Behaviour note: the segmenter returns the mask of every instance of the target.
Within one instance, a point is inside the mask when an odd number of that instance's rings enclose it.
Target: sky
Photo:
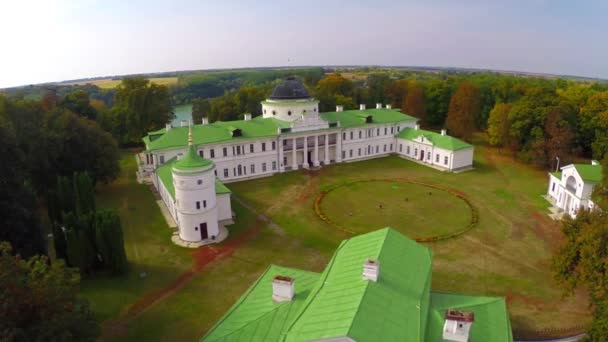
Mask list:
[[[0,88],[21,85],[100,76],[199,69],[299,65],[367,65],[436,66],[497,69],[608,78],[608,0],[563,0],[394,0],[309,0],[305,1],[243,0],[178,0],[168,1],[146,0],[0,0]]]

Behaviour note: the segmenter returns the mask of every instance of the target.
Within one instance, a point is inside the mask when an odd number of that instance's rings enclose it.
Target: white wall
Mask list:
[[[173,170],[173,179],[175,190],[177,218],[180,238],[186,241],[201,241],[200,223],[207,223],[208,238],[219,235],[217,204],[215,189],[215,177],[212,169],[200,173],[184,173]],[[200,202],[198,210],[196,202]],[[202,180],[202,184],[198,183]]]
[[[287,100],[283,101],[279,100],[268,100],[262,103],[262,114],[264,118],[269,118],[273,117],[280,120],[289,121],[294,121],[300,118],[302,114],[306,115],[306,113],[318,113],[318,101],[314,100]],[[288,115],[290,111],[292,115]],[[289,106],[284,104],[289,103]]]
[[[231,199],[231,195],[229,194],[219,194],[218,196],[217,194],[218,212],[218,220],[222,221],[223,220],[233,219],[232,218]]]
[[[470,147],[472,148],[468,148],[455,151],[453,153],[452,165],[451,170],[463,168],[472,166],[473,162],[474,147]]]

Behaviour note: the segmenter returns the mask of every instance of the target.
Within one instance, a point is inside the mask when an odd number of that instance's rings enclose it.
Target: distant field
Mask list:
[[[355,81],[366,80],[368,75],[368,73],[364,73],[346,72],[340,72],[340,75],[345,78],[350,80]]]
[[[77,82],[69,83],[67,84],[74,85],[92,84],[104,89],[111,89],[115,88],[119,83],[120,85],[121,80],[115,79],[102,79],[98,80],[94,80]],[[155,84],[171,86],[177,83],[177,77],[160,77],[158,78],[149,78],[150,81]]]

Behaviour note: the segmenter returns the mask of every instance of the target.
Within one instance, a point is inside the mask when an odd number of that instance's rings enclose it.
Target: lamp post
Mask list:
[[[560,159],[558,156],[555,157],[557,161],[556,169],[555,172],[558,172],[559,169]]]

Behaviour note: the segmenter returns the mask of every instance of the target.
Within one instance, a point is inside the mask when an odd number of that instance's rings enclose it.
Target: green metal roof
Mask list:
[[[473,146],[459,139],[452,137],[448,135],[442,135],[439,133],[426,130],[409,128],[409,127],[402,130],[398,135],[398,137],[404,139],[412,141],[417,138],[421,136],[430,141],[435,146],[447,150],[454,151],[473,147]]]
[[[598,183],[602,181],[602,165],[582,164],[573,164],[578,173],[585,182]]]
[[[188,171],[195,170],[208,169],[213,167],[214,163],[210,160],[203,158],[197,154],[195,149],[192,145],[188,147],[188,151],[185,156],[181,159],[174,163],[174,168],[177,170]]]
[[[203,144],[215,143],[235,139],[250,139],[255,138],[277,136],[279,128],[286,128],[290,127],[290,123],[273,118],[268,118],[256,117],[255,119],[249,120],[228,121],[226,122],[219,121],[205,125],[192,125],[193,142],[195,146]],[[154,132],[150,132],[147,136],[143,138],[148,150],[152,151],[175,148],[182,148],[186,145],[188,134],[188,127],[176,127],[169,130],[163,129]],[[233,132],[240,128],[242,135],[238,137],[233,137]]]
[[[343,241],[321,275],[290,269],[271,266],[208,333],[202,340],[209,341],[305,341],[343,337],[347,336],[359,342],[374,341],[441,341],[445,310],[451,308],[475,312],[475,320],[471,331],[472,341],[511,342],[512,336],[509,318],[504,300],[499,298],[452,295],[430,292],[431,274],[431,251],[388,227]],[[296,297],[292,302],[277,304],[271,300],[271,283],[274,275],[285,275],[295,278]],[[380,275],[378,282],[362,280],[362,266],[367,258],[379,259]]]
[[[443,327],[445,320],[445,314],[448,309],[455,309],[472,312],[474,313],[474,321],[470,329],[469,341],[506,342],[513,342],[512,331],[506,305],[504,298],[473,296],[432,292],[431,299],[428,326],[428,335],[426,341],[433,342],[443,342],[442,333]]]
[[[328,112],[320,113],[320,116],[326,121],[331,123],[340,122],[340,127],[344,127],[346,128],[366,125],[366,118],[371,115],[372,119],[372,123],[394,123],[406,121],[416,121],[416,118],[402,113],[397,109],[367,109],[365,110],[348,110],[340,112]]]
[[[222,183],[219,179],[220,178],[216,178],[215,185],[216,194],[222,194],[231,193],[231,190]]]
[[[175,190],[173,182],[172,171],[174,164],[178,163],[177,159],[173,158],[164,164],[160,166],[156,169],[156,173],[159,179],[165,186],[165,187],[173,199],[175,199]],[[220,194],[231,193],[231,190],[224,185],[217,177],[215,183],[215,188],[216,194]]]
[[[304,303],[308,294],[318,279],[319,274],[300,270],[271,265],[207,334],[203,339],[207,341],[279,341],[288,326],[288,322],[292,320]],[[292,301],[278,303],[272,302],[272,279],[278,275],[295,278],[295,295]]]
[[[310,105],[319,103],[319,101],[318,100],[310,99],[312,100],[293,101],[295,100],[287,101],[276,100],[272,101],[263,101],[260,103],[264,105],[279,106],[293,106],[306,105]]]

